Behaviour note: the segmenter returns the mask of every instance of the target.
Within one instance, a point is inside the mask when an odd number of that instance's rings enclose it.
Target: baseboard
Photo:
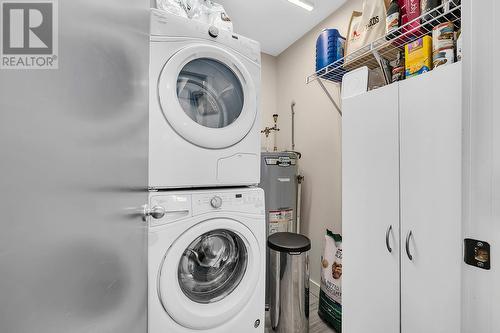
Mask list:
[[[316,282],[311,279],[310,280],[310,293],[319,298],[320,290],[320,284]]]

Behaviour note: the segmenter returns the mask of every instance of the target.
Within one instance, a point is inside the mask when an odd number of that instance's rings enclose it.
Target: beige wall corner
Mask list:
[[[301,152],[300,169],[305,178],[303,185],[302,208],[302,232],[312,240],[312,247],[310,255],[310,265],[311,279],[316,282],[320,282],[320,262],[326,228],[338,233],[342,233],[341,216],[341,118],[328,98],[316,82],[306,85],[305,78],[315,71],[315,46],[318,35],[324,28],[337,28],[345,37],[351,15],[353,10],[361,10],[362,0],[350,0],[277,57],[277,87],[276,100],[268,104],[276,103],[280,118],[279,123],[281,130],[277,135],[279,150],[291,149],[291,112],[290,105],[292,101],[296,102],[295,149]],[[334,84],[326,84],[338,100],[336,93],[340,89]],[[264,123],[271,121],[269,112],[264,110]]]
[[[273,126],[273,119],[272,115],[278,113],[277,106],[278,95],[277,88],[277,58],[268,54],[262,53],[262,63],[261,67],[262,75],[261,81],[262,85],[261,92],[262,92],[261,99],[262,125],[262,129]],[[267,150],[272,151],[274,144],[275,134],[271,133],[268,138],[263,134],[261,135],[262,143],[261,145],[263,150]]]

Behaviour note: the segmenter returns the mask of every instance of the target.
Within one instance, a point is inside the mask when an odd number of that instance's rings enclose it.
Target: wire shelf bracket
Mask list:
[[[322,80],[317,80],[318,83],[333,105],[339,114],[341,117],[342,115],[342,110],[341,108],[332,96],[324,84]],[[340,96],[341,89],[340,84],[339,87],[339,94]]]

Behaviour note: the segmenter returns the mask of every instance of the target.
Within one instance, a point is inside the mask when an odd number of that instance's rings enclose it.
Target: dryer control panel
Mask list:
[[[194,20],[192,20],[156,9],[151,9],[150,24],[150,41],[163,41],[162,38],[173,38],[178,41],[183,39],[200,40],[204,40],[210,43],[216,43],[222,46],[230,48],[240,53],[257,64],[261,65],[261,48],[258,42],[237,34],[222,29],[218,29],[205,23]]]

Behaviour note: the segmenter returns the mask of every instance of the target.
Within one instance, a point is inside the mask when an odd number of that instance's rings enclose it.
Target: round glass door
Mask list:
[[[184,139],[198,146],[210,149],[220,149],[229,147],[236,144],[246,137],[254,125],[258,113],[257,94],[254,79],[250,73],[249,69],[256,73],[259,65],[243,59],[239,59],[236,55],[216,46],[200,44],[196,44],[181,49],[166,61],[159,78],[158,85],[158,94],[161,111],[172,128]]]
[[[202,219],[176,236],[175,241],[167,248],[159,268],[157,282],[159,300],[167,314],[181,326],[194,330],[215,330],[219,326],[230,321],[247,306],[264,274],[265,252],[265,241],[259,242],[252,231],[247,225],[237,220],[228,218],[220,218]]]
[[[185,65],[181,71],[177,80],[177,94],[179,102],[184,112],[195,122],[203,126],[211,128],[223,128],[233,123],[240,115],[243,109],[244,101],[243,89],[241,85],[240,81],[233,71],[224,64],[216,60],[205,58],[200,58],[191,61]]]
[[[246,272],[248,260],[247,250],[243,241],[236,233],[226,230],[215,230],[202,235],[192,242],[184,252],[179,262],[178,273],[179,285],[186,296],[193,301],[202,304],[214,303],[226,297],[238,286]]]

